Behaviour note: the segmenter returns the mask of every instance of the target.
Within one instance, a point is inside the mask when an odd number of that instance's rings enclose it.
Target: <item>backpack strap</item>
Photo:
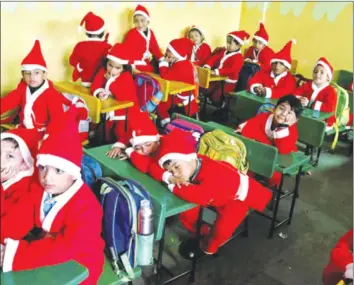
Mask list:
[[[132,268],[127,256],[126,253],[124,253],[120,255],[120,258],[122,262],[124,268],[130,279],[134,279],[135,275],[134,274],[133,268]]]

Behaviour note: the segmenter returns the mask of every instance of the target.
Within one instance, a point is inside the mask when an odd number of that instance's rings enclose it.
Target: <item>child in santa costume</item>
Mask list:
[[[198,80],[198,75],[192,63],[188,59],[192,51],[193,45],[192,40],[185,38],[179,38],[171,41],[167,47],[165,59],[159,63],[160,72],[161,78],[168,80],[179,81],[193,85],[195,85]],[[171,121],[168,111],[172,107],[172,103],[176,104],[183,104],[185,113],[187,115],[189,110],[189,116],[193,116],[200,110],[193,91],[187,91],[179,94],[169,95],[167,102],[161,102],[157,107],[157,112],[161,120],[161,126],[164,126]]]
[[[270,62],[273,56],[274,56],[274,52],[268,45],[269,38],[268,33],[267,33],[263,23],[261,22],[260,21],[259,29],[254,35],[252,41],[253,45],[249,47],[245,55],[245,62],[251,62],[256,63],[260,65],[262,69],[269,70],[271,67]]]
[[[295,93],[300,100],[303,106],[309,107],[315,110],[322,112],[335,112],[337,103],[337,97],[335,89],[330,85],[330,81],[332,80],[333,76],[333,68],[326,58],[322,57],[316,62],[313,72],[313,80],[307,82],[300,87],[296,89]],[[327,119],[327,127],[332,127],[335,121],[335,115]]]
[[[284,96],[289,94],[293,94],[296,88],[296,81],[292,74],[288,71],[291,67],[291,49],[292,43],[295,43],[295,39],[287,43],[279,52],[274,55],[270,62],[272,67],[272,70],[262,69],[255,74],[248,82],[248,91],[261,97],[278,99]]]
[[[205,38],[204,34],[200,28],[194,25],[193,24],[188,31],[187,36],[194,44],[191,55],[190,60],[194,65],[200,66],[204,65],[204,62],[209,58],[211,54],[211,50],[210,46],[206,43],[204,42]]]
[[[154,68],[151,62],[152,56],[159,61],[163,60],[163,56],[154,34],[154,32],[148,27],[150,22],[150,17],[149,13],[145,7],[138,4],[133,14],[133,20],[135,27],[128,32],[124,40],[124,43],[138,51],[138,58],[133,67],[141,71],[154,72]]]
[[[90,12],[85,15],[80,24],[79,29],[81,32],[81,26],[85,23],[86,34],[89,38],[85,41],[79,42],[75,47],[69,59],[70,64],[74,69],[71,80],[76,81],[81,77],[81,84],[86,87],[90,87],[95,75],[97,72],[109,50],[112,46],[107,42],[109,34],[108,32],[103,40],[105,27],[105,23],[103,19],[91,12]]]
[[[275,108],[274,113],[263,113],[239,125],[239,126],[236,132],[240,132],[243,136],[266,144],[275,146],[278,150],[279,154],[287,154],[297,151],[296,143],[298,139],[298,132],[296,124],[303,108],[299,99],[292,95],[288,95],[279,99]],[[268,184],[271,188],[280,184],[281,176],[279,172],[275,172],[272,178],[269,179]]]
[[[28,129],[35,129],[43,135],[47,126],[57,120],[61,120],[64,113],[62,105],[62,95],[54,89],[53,84],[47,78],[47,67],[41,51],[40,43],[37,39],[30,53],[23,59],[21,64],[22,74],[23,78],[15,90],[11,91],[8,95],[0,99],[1,110],[1,114],[18,107],[20,108],[20,125]]]
[[[39,175],[39,182],[31,184],[31,190],[27,198],[26,205],[22,208],[21,217],[13,220],[17,224],[8,225],[8,234],[1,248],[4,253],[2,265],[3,272],[33,269],[43,266],[49,266],[68,261],[74,260],[86,267],[89,272],[89,277],[81,283],[89,285],[96,284],[103,270],[104,258],[104,243],[101,237],[102,209],[91,189],[84,183],[81,177],[81,162],[83,154],[80,139],[71,113],[66,127],[52,133],[44,140],[37,156],[37,163]],[[30,242],[12,235],[11,228],[15,228],[24,233],[28,232],[35,226],[43,231],[36,240]],[[63,141],[70,145],[70,149],[63,147]]]
[[[347,284],[353,281],[353,229],[350,229],[345,235],[340,238],[338,242],[332,250],[329,263],[324,270],[323,275],[323,285],[335,285],[341,280],[347,280]]]
[[[130,65],[134,62],[133,50],[125,44],[116,43],[108,53],[105,65],[97,73],[91,86],[91,91],[95,97],[105,100],[110,96],[119,101],[130,101],[134,103],[134,106],[128,109],[128,123],[135,120],[136,114],[141,112],[137,97],[135,84],[132,75],[130,71],[131,69]],[[112,128],[118,141],[114,145],[114,152],[120,153],[122,149],[126,148],[130,138],[131,131],[125,131],[126,109],[120,110],[109,112],[106,117],[106,129],[110,132]]]
[[[271,192],[254,180],[243,174],[226,162],[216,161],[208,157],[197,154],[192,146],[179,138],[178,144],[176,138],[172,135],[161,138],[161,145],[159,154],[159,165],[170,172],[173,176],[186,181],[177,185],[171,184],[167,186],[171,192],[180,198],[203,207],[213,206],[218,212],[216,220],[210,232],[204,239],[202,243],[202,249],[208,254],[214,254],[230,237],[246,216],[250,208],[254,209],[258,211],[263,211],[272,196]],[[184,226],[191,232],[195,232],[196,222],[198,218],[199,206],[193,209],[180,214],[180,219]]]
[[[204,67],[211,69],[211,74],[214,75],[226,76],[229,78],[225,80],[224,89],[224,94],[231,92],[234,90],[238,79],[239,73],[241,69],[244,62],[244,58],[240,51],[241,47],[249,37],[248,33],[242,30],[238,31],[230,32],[227,36],[227,48],[223,48],[218,52],[210,57],[205,61]],[[206,90],[206,96],[210,98],[213,104],[218,107],[225,107],[225,102],[223,97],[222,99],[222,85],[220,81],[215,82],[211,82],[210,87]]]
[[[23,128],[17,128],[0,134],[1,142],[1,193],[0,191],[1,199],[1,205],[0,209],[1,213],[1,222],[5,217],[5,216],[13,211],[13,209],[18,210],[17,206],[24,195],[28,190],[34,174],[34,162],[37,152],[39,136],[37,131]]]

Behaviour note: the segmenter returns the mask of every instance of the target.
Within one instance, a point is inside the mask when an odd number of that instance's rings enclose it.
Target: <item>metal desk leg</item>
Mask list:
[[[292,220],[294,210],[297,197],[298,197],[300,181],[302,173],[302,165],[299,169],[299,171],[296,177],[296,181],[295,188],[292,199],[291,206],[288,219],[288,225],[290,225]]]
[[[107,143],[106,142],[106,114],[101,114],[101,122],[99,122],[103,124],[103,137],[102,141],[103,139],[103,144]]]
[[[190,117],[190,109],[191,97],[192,95],[189,96],[188,105],[188,110],[187,108],[188,112],[187,110],[187,116]]]
[[[129,131],[128,130],[128,108],[126,108],[126,113],[125,117],[126,115],[125,122],[125,132]]]
[[[319,162],[319,158],[321,153],[322,147],[322,146],[318,148],[317,152],[317,156],[314,166],[317,166]]]
[[[268,237],[268,238],[272,238],[273,236],[274,230],[276,225],[276,221],[279,205],[281,194],[282,189],[284,180],[284,175],[281,176],[281,181],[278,189],[277,189],[275,205],[274,208],[272,218],[270,230]]]
[[[247,214],[246,218],[244,220],[244,226],[243,235],[244,237],[248,237],[249,235],[248,228],[249,230],[248,223],[249,214]]]
[[[160,241],[159,242],[158,257],[156,265],[156,273],[155,284],[159,284],[160,278],[160,274],[162,266],[162,260],[164,247],[165,237],[165,226],[163,229],[162,237]]]

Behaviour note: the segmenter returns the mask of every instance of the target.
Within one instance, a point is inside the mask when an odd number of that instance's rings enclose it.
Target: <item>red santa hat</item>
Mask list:
[[[147,113],[143,112],[142,115],[145,118],[142,118],[135,121],[139,122],[138,127],[134,129],[132,133],[132,138],[129,140],[133,148],[137,145],[142,144],[146,142],[156,142],[160,140],[160,136],[155,126],[147,114]]]
[[[267,45],[268,43],[269,38],[268,34],[265,29],[264,24],[261,22],[260,21],[259,30],[254,34],[253,38],[257,40],[262,42],[263,44]]]
[[[241,31],[237,31],[231,32],[227,35],[230,36],[236,40],[242,45],[247,41],[245,40],[248,40],[250,36],[246,31],[242,30]]]
[[[191,144],[189,138],[187,137],[191,135],[186,132],[176,129],[168,135],[164,136],[160,139],[160,146],[158,155],[159,161],[159,165],[163,168],[163,164],[167,161],[176,159],[186,161],[190,161],[197,158],[197,154],[195,151],[195,145]]]
[[[23,60],[21,64],[21,70],[24,71],[29,71],[33,70],[38,69],[45,71],[47,71],[47,67],[42,53],[40,44],[39,40],[36,40],[32,49],[29,53]]]
[[[192,25],[189,29],[187,35],[189,38],[190,33],[192,30],[196,30],[199,31],[200,34],[204,37],[205,35],[202,29],[199,27],[195,25]]]
[[[83,154],[81,142],[76,121],[75,123],[76,112],[76,108],[69,108],[62,119],[64,122],[61,127],[52,130],[44,140],[37,156],[37,161],[36,165],[42,165],[44,166],[49,165],[62,170],[70,174],[79,180],[81,177],[81,163]],[[64,141],[66,145],[62,145]]]
[[[80,33],[82,29],[82,25],[85,23],[86,34],[87,33],[93,35],[98,35],[104,32],[105,27],[105,23],[103,19],[100,17],[91,12],[88,12],[81,21],[79,26],[78,29],[79,33]]]
[[[126,64],[132,63],[133,59],[133,54],[131,53],[135,50],[130,48],[129,48],[127,44],[117,43],[109,50],[107,57],[109,59],[119,64],[125,65]]]
[[[333,77],[333,68],[332,66],[326,58],[322,57],[317,61],[317,62],[314,68],[318,65],[320,65],[324,67],[327,72],[328,76],[329,76],[329,80],[331,81]]]
[[[29,129],[21,128],[22,127],[15,129],[11,130],[1,133],[0,138],[1,136],[1,140],[8,138],[12,138],[13,139],[18,143],[21,154],[25,162],[30,168],[34,166],[34,158],[36,157],[38,149],[38,142],[40,138],[38,133],[36,129]]]
[[[171,51],[171,52],[178,60],[182,60],[187,58],[190,54],[192,52],[193,46],[194,46],[192,41],[188,38],[178,38],[180,39],[175,39],[170,42],[167,47],[167,49]]]
[[[143,6],[139,4],[136,8],[133,14],[133,17],[137,15],[141,15],[145,17],[149,22],[150,20],[150,16],[148,10]]]
[[[283,63],[286,67],[290,69],[292,60],[291,57],[291,48],[293,43],[296,44],[296,40],[294,39],[290,41],[279,51],[279,52],[275,54],[271,60],[271,63],[278,62],[279,62]]]

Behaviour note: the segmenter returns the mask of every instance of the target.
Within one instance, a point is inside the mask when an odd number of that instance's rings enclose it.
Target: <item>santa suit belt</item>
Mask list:
[[[179,95],[181,94],[176,94],[177,97],[183,100],[182,103],[185,106],[189,104],[189,102],[191,102],[195,99],[193,94],[191,92],[190,95],[185,96]]]
[[[240,183],[237,191],[235,195],[234,200],[236,200],[245,201],[245,200],[247,197],[249,186],[249,179],[248,175],[246,175],[238,171],[240,178]]]

